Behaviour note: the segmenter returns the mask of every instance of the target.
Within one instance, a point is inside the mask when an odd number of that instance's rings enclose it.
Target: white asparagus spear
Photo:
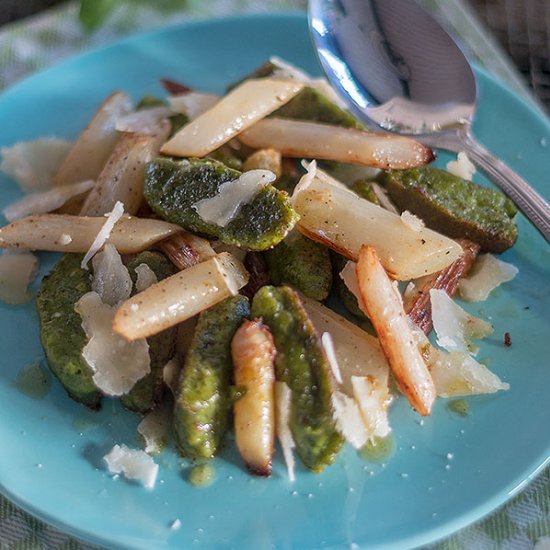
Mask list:
[[[306,236],[331,248],[356,262],[362,244],[369,245],[375,248],[384,267],[394,279],[408,280],[429,274],[445,268],[463,254],[462,248],[455,241],[425,227],[414,229],[399,216],[363,199],[320,170],[315,170],[309,165],[310,172],[301,179],[293,194],[292,202],[300,217],[297,227]]]
[[[188,157],[192,156],[202,157],[224,144],[245,129],[283,105],[293,97],[303,88],[303,84],[296,81],[279,79],[258,79],[243,82],[213,106],[181,129],[167,142],[161,147],[161,153],[168,155]]]
[[[397,169],[408,168],[426,164],[434,159],[433,151],[411,138],[389,134],[382,134],[306,121],[275,118],[261,120],[239,135],[239,140],[246,145],[257,149],[270,147],[279,151],[284,157],[312,158],[371,166],[383,169]]]
[[[0,248],[18,248],[32,250],[83,253],[87,252],[106,221],[105,216],[93,217],[86,217],[56,214],[44,214],[27,217],[12,223],[0,229]],[[114,226],[107,241],[115,246],[119,253],[123,254],[136,253],[144,250],[156,243],[181,231],[179,226],[160,220],[123,216]]]
[[[274,449],[275,427],[275,374],[274,363],[276,351],[270,330],[258,320],[244,322],[233,337],[231,348],[234,370],[235,386],[245,389],[245,394],[234,403],[234,420],[236,443],[242,458],[251,472],[260,476],[270,476]]]
[[[89,179],[96,180],[113,149],[120,135],[115,128],[116,122],[119,117],[130,112],[132,108],[132,103],[129,97],[121,92],[115,92],[105,99],[76,141],[53,178],[56,185],[64,185]]]
[[[403,307],[400,295],[381,264],[375,249],[369,246],[363,246],[360,251],[357,266],[357,275],[360,291],[371,321],[376,331],[381,346],[395,378],[403,392],[415,410],[422,415],[429,415],[436,396],[434,384],[428,369],[420,353]]]
[[[111,210],[117,201],[123,202],[126,212],[132,215],[136,214],[143,201],[143,184],[145,165],[158,155],[160,146],[169,134],[170,124],[165,121],[160,123],[157,134],[153,135],[130,133],[122,133],[105,166],[99,175],[95,186],[88,195],[81,210],[79,215],[94,216],[102,215]]]
[[[248,282],[248,274],[240,262],[229,253],[222,253],[217,256],[188,268],[151,286],[122,303],[115,315],[113,323],[113,330],[130,340],[151,336],[186,320],[230,296],[234,296]]]

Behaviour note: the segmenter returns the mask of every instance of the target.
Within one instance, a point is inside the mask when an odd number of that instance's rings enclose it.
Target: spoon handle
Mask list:
[[[501,160],[496,157],[477,141],[471,133],[463,131],[459,132],[447,133],[443,136],[430,136],[424,135],[422,141],[427,145],[446,149],[457,153],[461,151],[466,152],[471,161],[484,171],[496,185],[514,201],[517,206],[540,232],[550,244],[550,204],[522,178]]]

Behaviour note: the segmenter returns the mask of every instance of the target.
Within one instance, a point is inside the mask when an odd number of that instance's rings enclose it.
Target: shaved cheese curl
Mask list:
[[[287,468],[289,481],[292,483],[295,482],[295,460],[293,452],[295,444],[289,424],[291,407],[292,391],[285,382],[277,381],[275,384],[276,423],[276,432],[282,449],[283,455]]]
[[[112,331],[112,324],[115,310],[110,306],[102,302],[98,294],[93,291],[84,295],[76,304],[75,308],[82,318],[82,325],[88,338],[88,342],[83,349],[82,356],[93,371],[93,379],[95,384],[105,395],[120,396],[130,391],[137,381],[150,372],[150,364],[149,347],[146,339],[140,339],[130,342]]]
[[[108,454],[104,456],[104,461],[106,462],[109,472],[116,474],[123,474],[127,479],[140,481],[147,489],[153,489],[155,485],[159,467],[148,454],[141,450],[136,449],[132,449],[123,444],[121,445],[115,445]]]
[[[109,237],[114,226],[124,213],[124,206],[121,202],[117,202],[111,212],[107,216],[107,218],[90,247],[86,253],[81,263],[81,267],[84,269],[88,269],[88,263],[93,256],[101,249]]]

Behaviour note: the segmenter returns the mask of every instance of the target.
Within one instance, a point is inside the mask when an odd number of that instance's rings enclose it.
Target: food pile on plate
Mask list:
[[[367,131],[341,104],[324,80],[315,79],[275,57],[219,97],[165,79],[166,99],[146,96],[137,105],[122,91],[107,97],[74,143],[48,137],[2,149],[2,166],[29,194],[3,211],[10,224],[0,229],[0,292],[5,301],[25,302],[38,261],[32,250],[64,253],[42,282],[36,299],[42,342],[50,369],[73,399],[95,410],[106,396],[143,415],[139,430],[144,437],[144,451],[117,445],[105,459],[111,470],[139,478],[152,488],[158,467],[147,454],[158,452],[172,426],[177,450],[190,459],[209,460],[219,452],[228,431],[233,428],[238,449],[251,474],[269,477],[277,436],[292,480],[296,455],[311,471],[320,472],[334,461],[345,441],[358,449],[378,443],[391,433],[388,411],[395,396],[402,393],[419,415],[430,415],[435,399],[495,392],[509,387],[474,358],[478,349],[472,340],[491,335],[492,325],[469,314],[451,298],[458,292],[463,301],[485,301],[494,287],[513,278],[518,270],[494,256],[511,247],[517,238],[516,209],[508,197],[472,182],[473,169],[463,154],[445,170],[429,166],[435,153],[412,138]]]

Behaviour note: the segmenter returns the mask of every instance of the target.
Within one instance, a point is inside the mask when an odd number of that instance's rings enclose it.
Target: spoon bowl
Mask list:
[[[452,151],[456,153],[463,151],[511,198],[550,243],[550,207],[547,201],[507,165],[493,155],[474,138],[471,129],[476,107],[477,91],[475,75],[467,58],[454,40],[433,17],[413,0],[309,0],[310,32],[320,64],[330,84],[346,102],[353,113],[369,127],[411,135],[426,145]]]

